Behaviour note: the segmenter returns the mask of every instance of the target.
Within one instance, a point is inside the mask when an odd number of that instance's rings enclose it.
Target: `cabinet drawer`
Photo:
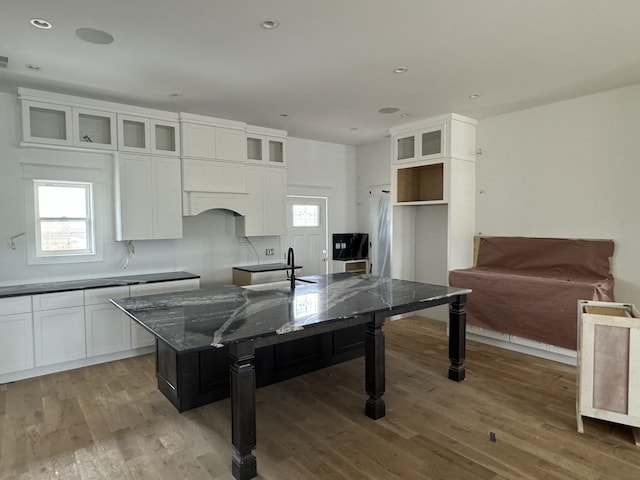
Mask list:
[[[31,296],[20,296],[18,297],[12,297],[0,299],[0,315],[6,315],[22,313],[31,313]]]
[[[108,304],[110,298],[123,298],[129,296],[129,286],[115,286],[117,287],[113,287],[85,290],[84,293],[84,304],[87,305]]]
[[[84,294],[82,290],[76,290],[78,291],[60,292],[48,294],[36,295],[33,296],[33,312],[38,311],[62,308],[84,306]]]

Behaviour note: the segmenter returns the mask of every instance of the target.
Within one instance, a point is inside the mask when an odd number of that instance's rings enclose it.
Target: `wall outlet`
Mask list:
[[[275,252],[274,248],[267,248],[265,251],[265,255],[270,256],[274,255],[275,253]]]

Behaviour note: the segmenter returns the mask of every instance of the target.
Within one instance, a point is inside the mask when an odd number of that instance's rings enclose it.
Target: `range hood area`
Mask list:
[[[247,193],[211,192],[195,192],[183,191],[183,216],[195,216],[208,210],[219,209],[229,210],[237,215],[243,216],[247,216]]]

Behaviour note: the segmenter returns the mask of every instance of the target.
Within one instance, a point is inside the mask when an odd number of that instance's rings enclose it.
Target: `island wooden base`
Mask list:
[[[201,406],[230,396],[230,378],[229,347],[215,348],[183,353],[178,353],[165,343],[158,339],[156,368],[158,388],[172,403],[181,412]],[[338,330],[256,349],[255,353],[256,363],[255,376],[256,386],[261,387],[316,370],[356,358],[364,355],[364,341],[366,325],[359,325]]]

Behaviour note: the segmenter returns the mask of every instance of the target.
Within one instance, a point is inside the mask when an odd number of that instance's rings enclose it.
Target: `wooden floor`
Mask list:
[[[375,422],[364,416],[363,360],[360,359],[257,390],[258,478],[273,480],[336,479],[476,479],[640,479],[640,448],[634,446],[629,428],[586,420],[584,436],[575,432],[575,368],[471,342],[467,352],[467,379],[460,384],[447,380],[445,325],[414,317],[386,324],[387,355],[387,416]],[[0,386],[0,479],[230,479],[230,408],[228,399],[180,415],[155,388],[153,356],[149,355]]]

